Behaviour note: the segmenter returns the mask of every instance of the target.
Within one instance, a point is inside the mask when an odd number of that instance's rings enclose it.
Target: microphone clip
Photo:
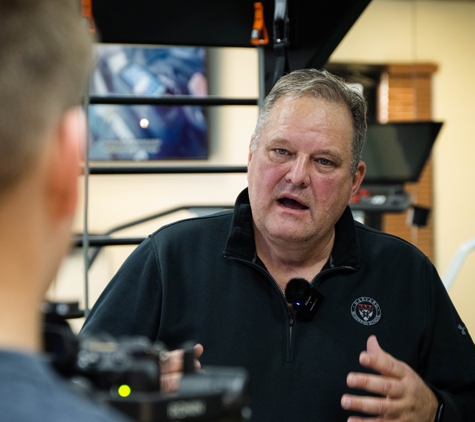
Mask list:
[[[311,288],[307,297],[302,300],[293,301],[292,305],[294,309],[308,319],[313,320],[324,300],[324,296],[314,288]]]

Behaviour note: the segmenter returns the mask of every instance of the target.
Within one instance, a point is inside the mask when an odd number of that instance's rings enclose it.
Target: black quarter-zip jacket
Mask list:
[[[153,341],[160,340],[172,349],[181,347],[185,341],[196,341],[203,345],[202,365],[244,366],[250,373],[250,390],[253,421],[264,422],[317,421],[342,422],[355,413],[342,410],[340,403],[343,393],[369,395],[364,392],[346,387],[346,377],[351,371],[369,372],[359,364],[359,353],[365,349],[368,337],[374,333],[384,350],[413,368],[433,390],[444,405],[442,422],[475,422],[475,348],[472,340],[451,302],[434,266],[418,249],[401,239],[372,229],[354,221],[348,207],[335,227],[335,241],[330,260],[312,281],[312,285],[326,298],[312,322],[290,311],[282,291],[256,255],[250,205],[246,189],[238,197],[234,211],[180,221],[161,228],[136,248],[111,281],[92,309],[83,329],[84,334],[109,333],[117,337],[128,335],[145,335]]]

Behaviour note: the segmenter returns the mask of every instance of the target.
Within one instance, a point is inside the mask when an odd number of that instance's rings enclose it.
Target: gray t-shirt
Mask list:
[[[124,422],[131,422],[126,417],[111,409],[97,404],[73,391],[69,384],[53,371],[43,358],[39,355],[0,350],[0,420],[11,422]]]

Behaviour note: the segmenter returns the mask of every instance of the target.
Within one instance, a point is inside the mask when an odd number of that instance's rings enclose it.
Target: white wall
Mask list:
[[[434,94],[433,111],[434,120],[444,121],[445,125],[437,140],[434,155],[435,202],[434,206],[436,265],[440,273],[444,274],[459,244],[475,235],[475,197],[472,193],[472,184],[475,180],[475,167],[472,163],[475,156],[475,105],[472,99],[475,89],[475,79],[472,75],[475,68],[475,2],[447,0],[430,1],[416,0],[373,0],[333,54],[332,61],[377,63],[398,62],[432,62],[438,64],[440,70],[434,75],[433,90]],[[183,203],[232,203],[236,195],[246,184],[245,175],[198,175],[176,176],[165,175],[161,176],[93,176],[90,180],[89,230],[93,232],[102,232],[115,225]],[[215,108],[210,109],[213,125],[210,164],[245,165],[249,140],[257,115],[256,107],[223,107],[219,111]],[[222,49],[211,51],[210,77],[212,93],[228,96],[245,97],[257,97],[257,53],[252,49]],[[466,262],[450,293],[468,327],[475,333],[475,252]],[[133,248],[127,247],[109,247],[104,250],[90,273],[91,304]],[[59,277],[61,281],[51,289],[51,296],[57,299],[83,297],[81,260],[76,256],[66,260]],[[145,236],[171,220],[167,218],[126,231],[120,235]],[[77,216],[76,231],[82,230],[83,214],[81,210]],[[183,213],[174,218],[187,217]]]

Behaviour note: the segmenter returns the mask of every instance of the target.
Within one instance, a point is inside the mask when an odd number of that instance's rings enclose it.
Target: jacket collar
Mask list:
[[[255,246],[251,207],[249,201],[248,190],[246,187],[239,195],[236,200],[230,231],[224,252],[225,255],[230,254],[249,261],[253,261],[255,258]]]
[[[252,261],[256,259],[255,252],[255,246],[251,207],[249,202],[248,189],[246,188],[238,196],[235,204],[232,222],[230,231],[224,251],[224,255],[232,255],[238,258],[248,261]],[[360,254],[360,249],[353,217],[350,208],[348,206],[338,221],[335,226],[335,241],[330,260],[327,265],[330,267],[351,267],[357,269],[359,268]]]

